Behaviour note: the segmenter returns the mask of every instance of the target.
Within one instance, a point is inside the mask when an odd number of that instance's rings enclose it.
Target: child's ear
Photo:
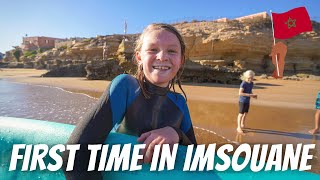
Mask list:
[[[141,59],[141,55],[140,51],[136,51],[135,54],[135,58],[137,62],[137,64],[141,64],[142,63]]]

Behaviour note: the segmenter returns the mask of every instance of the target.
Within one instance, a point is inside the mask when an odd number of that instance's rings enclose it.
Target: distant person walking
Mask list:
[[[109,46],[105,43],[104,42],[103,51],[103,60],[106,60],[107,58]]]
[[[253,85],[253,81],[255,73],[251,70],[247,70],[246,73],[245,71],[241,77],[242,81],[243,80],[241,84],[240,83],[239,96],[239,112],[237,120],[237,132],[239,133],[243,133],[243,128],[245,128],[245,122],[247,115],[249,111],[250,103],[250,98],[257,98],[257,95],[252,93]]]
[[[319,133],[320,119],[320,92],[319,90],[315,105],[316,110],[315,115],[315,128],[309,131],[309,133],[314,134],[315,134]]]

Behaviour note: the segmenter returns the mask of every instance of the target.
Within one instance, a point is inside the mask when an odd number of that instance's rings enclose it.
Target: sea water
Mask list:
[[[72,124],[76,124],[94,105],[97,99],[83,94],[69,92],[59,88],[39,85],[35,85],[11,82],[6,80],[0,80],[0,116],[24,118],[44,120]]]

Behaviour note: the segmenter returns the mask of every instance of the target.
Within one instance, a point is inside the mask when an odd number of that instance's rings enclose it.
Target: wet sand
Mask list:
[[[288,107],[306,109],[314,109],[315,98],[320,86],[320,81],[312,80],[297,81],[289,80],[265,79],[260,79],[257,77],[254,88],[254,93],[258,94],[258,100],[253,100],[251,105],[257,105],[277,107]],[[0,69],[0,78],[9,79],[12,81],[35,84],[47,85],[76,90],[98,92],[102,93],[111,81],[97,80],[87,80],[84,78],[42,78],[38,76],[48,71],[44,70],[23,69]],[[233,103],[238,101],[238,95],[239,85],[228,85],[208,83],[203,83],[199,84],[195,83],[184,83],[183,87],[189,99],[229,103]]]
[[[191,84],[187,83],[182,86],[188,96],[188,105],[195,130],[198,143],[205,143],[203,144],[216,143],[220,144],[229,143],[237,144],[242,143],[256,144],[254,143],[267,144],[296,144],[300,143],[307,144],[313,143],[316,144],[316,150],[311,153],[315,156],[311,162],[313,172],[320,173],[320,135],[310,135],[307,131],[314,127],[314,108],[315,98],[320,87],[320,81],[310,80],[301,81],[266,79],[256,79],[254,89],[254,93],[258,94],[258,100],[251,100],[251,105],[246,125],[245,135],[239,135],[236,131],[236,120],[238,112],[238,85],[202,84]],[[0,72],[0,78],[17,82],[55,86],[76,92],[85,93],[98,98],[110,82],[108,81],[89,81],[84,78],[40,78],[39,76],[46,71],[26,69],[3,69]]]

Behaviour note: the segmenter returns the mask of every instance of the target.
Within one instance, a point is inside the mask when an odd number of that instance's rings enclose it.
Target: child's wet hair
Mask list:
[[[245,71],[241,76],[240,79],[245,81],[245,80],[251,76],[254,77],[252,76],[256,76],[255,75],[254,71],[250,70]]]
[[[165,30],[174,34],[178,39],[180,44],[181,50],[181,58],[182,58],[181,62],[181,66],[174,78],[169,83],[169,89],[171,89],[172,88],[175,93],[175,83],[177,83],[180,89],[184,95],[187,101],[187,96],[182,88],[180,79],[184,69],[184,65],[186,60],[185,58],[185,54],[186,48],[183,38],[176,28],[169,24],[159,23],[155,23],[147,26],[144,30],[140,36],[136,41],[135,46],[134,53],[140,51],[142,46],[143,40],[146,34],[151,31],[158,30]],[[142,64],[138,64],[138,67],[136,75],[137,78],[143,94],[146,98],[150,98],[150,94],[147,90],[143,82],[146,80],[143,72],[143,68]],[[136,58],[134,54],[133,59],[134,57],[134,62],[137,62],[135,58]]]

